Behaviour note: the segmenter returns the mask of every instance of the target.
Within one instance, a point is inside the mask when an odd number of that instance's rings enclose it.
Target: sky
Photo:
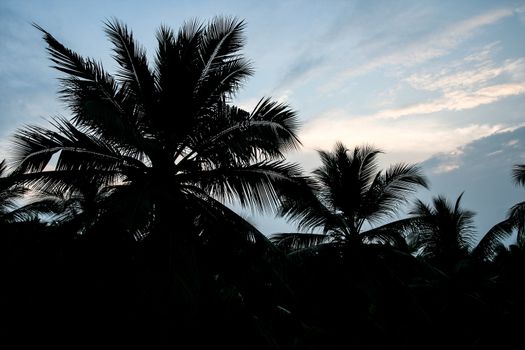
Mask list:
[[[276,0],[260,1],[64,1],[0,0],[0,153],[8,158],[9,138],[16,129],[26,124],[46,124],[46,118],[69,113],[57,99],[59,74],[51,69],[40,33],[30,25],[37,23],[74,51],[100,60],[109,71],[115,71],[110,45],[103,32],[103,20],[115,17],[127,23],[152,57],[155,51],[155,32],[162,23],[177,30],[185,21],[196,18],[205,21],[217,15],[236,16],[247,21],[245,55],[254,62],[255,72],[233,101],[249,111],[262,96],[269,96],[288,104],[297,111],[301,122],[300,137],[304,147],[288,157],[310,171],[319,165],[316,149],[330,150],[337,140],[351,147],[367,143],[383,149],[381,163],[384,167],[397,162],[421,163],[431,182],[431,191],[420,191],[418,197],[428,202],[433,195],[442,194],[453,200],[464,191],[463,202],[465,207],[478,213],[476,221],[480,235],[504,217],[509,207],[525,198],[525,188],[516,187],[511,180],[511,166],[525,161],[525,1],[340,1]],[[294,230],[281,220],[250,214],[243,214],[265,233]]]

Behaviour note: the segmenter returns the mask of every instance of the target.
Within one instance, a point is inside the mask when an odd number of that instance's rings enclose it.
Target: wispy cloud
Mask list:
[[[419,90],[436,91],[454,91],[458,89],[468,89],[474,87],[483,86],[491,80],[507,72],[511,76],[515,76],[525,72],[525,59],[521,58],[512,60],[506,60],[501,66],[497,66],[489,59],[485,57],[478,66],[473,69],[465,69],[461,66],[454,72],[450,72],[449,69],[444,69],[436,74],[429,73],[425,74],[414,74],[405,79],[411,86]],[[474,56],[470,55],[463,60],[468,62]]]
[[[392,109],[383,110],[376,113],[373,117],[382,118],[395,119],[406,116],[427,114],[445,111],[458,111],[475,108],[479,106],[496,102],[504,98],[525,93],[525,83],[519,84],[499,84],[486,87],[470,92],[460,90],[456,90],[447,92],[441,97],[435,100],[429,102],[416,104],[405,107]]]
[[[400,155],[407,161],[421,161],[438,152],[449,152],[466,143],[476,139],[506,130],[504,124],[471,124],[461,127],[452,129],[448,126],[438,121],[402,120],[394,120],[388,121],[370,117],[352,117],[342,110],[332,110],[305,125],[300,135],[302,141],[306,149],[330,149],[337,139],[349,145],[356,145],[366,143],[371,143],[383,149],[389,154]]]
[[[407,67],[423,63],[435,58],[449,54],[455,48],[466,40],[473,36],[476,31],[481,28],[495,23],[514,14],[513,8],[499,8],[501,9],[492,10],[477,16],[450,25],[440,30],[436,30],[431,34],[415,39],[411,42],[407,43],[403,48],[398,48],[393,52],[387,52],[371,57],[369,61],[358,66],[347,69],[339,74],[337,78],[331,81],[320,88],[322,92],[331,91],[340,87],[349,78],[365,74],[373,70],[388,66]]]
[[[523,125],[510,128],[506,128],[500,129],[493,133],[480,138],[459,147],[450,152],[442,152],[435,154],[432,158],[425,162],[431,174],[443,174],[455,171],[466,165],[471,166],[475,163],[490,162],[494,161],[495,156],[503,159],[508,158],[505,154],[510,153],[514,155],[518,152],[523,149],[518,140],[513,138],[524,132]]]
[[[497,45],[490,44],[478,52],[467,56],[462,60],[450,63],[446,66],[437,67],[437,72],[428,72],[412,74],[404,80],[413,89],[439,95],[429,100],[400,107],[381,110],[373,115],[378,118],[396,119],[405,116],[422,115],[444,111],[458,111],[475,108],[479,106],[493,103],[508,97],[525,93],[525,58],[509,59],[498,65],[490,59],[490,52],[497,50]]]

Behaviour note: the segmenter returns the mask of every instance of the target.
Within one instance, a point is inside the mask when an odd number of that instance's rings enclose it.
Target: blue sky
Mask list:
[[[510,180],[511,164],[525,163],[524,137],[525,109],[525,1],[263,1],[17,1],[1,0],[0,10],[0,151],[7,153],[9,135],[25,123],[45,124],[46,117],[68,114],[56,97],[58,74],[50,69],[40,34],[29,24],[36,22],[54,35],[67,46],[84,55],[100,59],[111,72],[114,65],[102,27],[103,20],[114,16],[129,24],[137,38],[152,56],[155,48],[154,33],[161,23],[177,28],[186,20],[193,18],[205,20],[217,15],[232,15],[247,20],[245,55],[253,61],[256,71],[236,98],[237,104],[249,110],[263,96],[271,96],[290,105],[297,110],[302,121],[300,136],[304,146],[300,152],[290,155],[290,160],[301,162],[308,171],[318,165],[315,149],[330,149],[338,139],[349,146],[370,143],[385,150],[382,161],[385,166],[394,162],[422,162],[433,185],[431,192],[419,194],[427,199],[433,194],[445,194],[453,199],[465,189],[464,204],[477,212],[479,231],[484,232],[496,221],[503,218],[507,209],[525,196],[525,189],[515,187]],[[280,222],[254,217],[253,221],[266,233],[289,228]]]

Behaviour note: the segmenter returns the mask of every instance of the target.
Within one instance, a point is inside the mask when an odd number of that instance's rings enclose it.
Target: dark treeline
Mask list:
[[[252,73],[251,63],[242,56],[244,22],[229,18],[216,18],[205,24],[189,21],[177,32],[163,25],[157,32],[158,47],[152,64],[125,24],[113,19],[104,24],[119,70],[112,76],[97,61],[81,56],[64,46],[40,26],[54,68],[62,72],[60,96],[71,112],[71,118],[53,118],[50,127],[26,126],[15,133],[10,152],[0,166],[0,306],[2,343],[24,346],[114,347],[246,349],[440,349],[447,347],[468,349],[505,348],[519,342],[519,333],[525,322],[525,201],[510,208],[508,217],[476,241],[472,213],[461,206],[461,197],[451,200],[437,195],[430,204],[413,198],[417,191],[430,185],[418,165],[400,163],[383,170],[377,166],[381,151],[368,145],[349,149],[339,142],[333,150],[320,151],[321,166],[311,174],[304,174],[299,165],[286,162],[285,152],[299,147],[297,114],[288,106],[264,97],[250,113],[231,104],[232,97]],[[225,205],[232,201],[257,211],[272,211],[296,224],[297,233],[277,233],[268,238]],[[525,164],[513,168],[516,185],[525,185]],[[404,205],[412,208],[407,218],[395,220]]]

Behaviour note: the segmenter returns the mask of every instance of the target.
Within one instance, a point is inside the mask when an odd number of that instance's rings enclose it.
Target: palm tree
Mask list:
[[[278,205],[277,186],[292,182],[291,177],[299,172],[298,166],[283,162],[284,151],[298,146],[296,113],[284,105],[263,98],[250,114],[230,104],[230,100],[242,83],[252,72],[250,65],[239,52],[243,44],[243,22],[235,19],[216,18],[205,26],[192,22],[185,24],[177,34],[167,27],[161,27],[157,33],[158,47],[154,68],[150,68],[145,53],[126,26],[115,19],[106,23],[106,32],[114,47],[114,57],[120,67],[116,77],[106,73],[101,65],[92,59],[86,59],[60,44],[53,36],[40,27],[35,26],[43,32],[54,67],[66,75],[62,80],[61,99],[67,103],[72,113],[72,122],[62,118],[53,119],[54,129],[32,126],[19,130],[15,136],[17,174],[24,174],[26,182],[47,190],[66,190],[73,185],[66,179],[78,178],[119,187],[117,191],[134,214],[148,214],[134,216],[136,227],[146,227],[154,220],[159,232],[168,231],[175,215],[180,221],[176,224],[191,227],[196,216],[221,207],[217,201],[237,200],[243,205],[263,209]],[[44,169],[56,153],[59,157],[52,171]]]
[[[411,231],[408,235],[408,239],[414,249],[417,256],[432,262],[438,267],[451,268],[462,259],[468,257],[473,241],[475,234],[475,228],[473,218],[475,214],[471,211],[461,208],[461,200],[463,193],[457,199],[453,205],[443,196],[434,197],[431,205],[425,204],[421,200],[417,200],[411,212],[411,217],[406,219]]]
[[[298,228],[305,231],[319,229],[323,233],[288,233],[276,234],[272,238],[279,246],[291,250],[329,242],[372,242],[385,241],[403,246],[404,240],[395,234],[391,224],[365,230],[366,225],[372,227],[395,215],[401,206],[406,203],[409,195],[413,193],[420,187],[428,187],[427,181],[418,166],[401,163],[393,165],[384,172],[379,170],[377,157],[382,151],[370,146],[356,147],[351,152],[341,143],[337,143],[332,152],[318,151],[323,165],[315,170],[308,186],[302,194],[286,200],[281,208],[280,214],[297,224]]]
[[[240,52],[244,42],[244,22],[229,18],[216,18],[205,25],[192,21],[185,24],[177,33],[163,25],[157,32],[158,45],[154,64],[150,66],[144,50],[135,40],[131,31],[117,19],[105,22],[105,31],[113,46],[114,57],[120,68],[116,75],[110,75],[95,59],[85,58],[67,48],[41,27],[35,25],[42,33],[55,68],[64,74],[60,96],[72,113],[72,119],[54,118],[52,128],[29,126],[18,131],[15,136],[16,148],[15,156],[16,174],[20,182],[48,192],[67,192],[75,187],[74,179],[95,183],[112,191],[107,200],[123,225],[148,247],[147,254],[156,270],[165,270],[169,283],[182,293],[198,295],[198,245],[216,241],[209,237],[219,234],[240,244],[270,247],[266,238],[258,230],[240,230],[246,226],[233,224],[240,220],[224,205],[224,201],[234,201],[258,210],[266,210],[278,207],[281,188],[294,185],[300,170],[298,166],[284,162],[284,153],[299,146],[297,115],[287,106],[263,97],[250,113],[231,104],[234,95],[253,71],[250,64]],[[214,219],[224,219],[226,224],[210,224]],[[165,306],[161,305],[158,311],[164,313]]]
[[[289,253],[288,257],[295,265],[300,277],[296,278],[297,301],[304,317],[304,322],[313,328],[327,333],[334,344],[349,343],[359,346],[385,347],[397,331],[400,323],[398,315],[408,312],[392,309],[385,300],[409,298],[408,281],[411,271],[418,269],[417,260],[406,252],[406,244],[395,223],[381,225],[385,220],[394,216],[398,210],[419,187],[427,187],[427,181],[418,166],[405,164],[394,164],[385,171],[379,171],[378,156],[382,152],[371,146],[356,147],[351,151],[341,143],[337,143],[332,151],[319,151],[322,164],[305,183],[300,192],[285,198],[280,214],[296,224],[304,233],[284,233],[273,235],[272,240],[280,247]],[[352,325],[352,332],[348,332],[348,324]],[[391,245],[405,249],[391,249]],[[318,344],[321,349],[328,344]]]
[[[493,226],[483,237],[478,244],[474,252],[481,258],[487,260],[492,260],[498,253],[505,249],[503,243],[503,241],[511,237],[513,233],[516,233],[516,244],[518,249],[523,249],[525,246],[525,201],[516,204],[510,208],[506,219]],[[515,184],[525,186],[525,165],[521,164],[522,165],[515,165],[512,171],[512,176]]]

